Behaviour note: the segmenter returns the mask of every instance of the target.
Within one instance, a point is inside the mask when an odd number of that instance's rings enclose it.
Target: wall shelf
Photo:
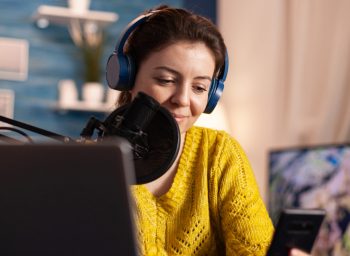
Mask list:
[[[116,107],[112,105],[107,103],[92,104],[88,102],[84,101],[78,101],[67,104],[63,104],[58,102],[58,103],[53,106],[54,109],[60,112],[67,112],[74,111],[83,112],[108,113],[112,112],[115,108]]]
[[[106,26],[117,21],[119,17],[118,14],[111,12],[97,11],[87,10],[83,12],[77,12],[71,8],[63,7],[50,6],[46,5],[42,5],[38,7],[37,12],[34,17],[37,21],[45,18],[48,22],[54,23],[52,24],[69,25],[74,19],[83,23],[86,22],[93,22],[97,24],[101,28]]]

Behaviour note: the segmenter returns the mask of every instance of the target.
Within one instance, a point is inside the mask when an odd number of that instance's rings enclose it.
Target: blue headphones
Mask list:
[[[124,47],[127,40],[130,35],[134,30],[137,26],[147,21],[147,19],[157,11],[154,11],[147,14],[139,16],[130,23],[126,28],[120,39],[113,52],[110,56],[107,63],[106,72],[106,79],[108,84],[111,89],[122,91],[128,91],[133,87],[136,74],[135,69],[135,65],[133,60],[131,56],[124,54]],[[229,62],[228,61],[228,55],[226,51],[224,63],[217,78],[213,78],[210,87],[208,97],[208,102],[206,107],[203,113],[211,113],[216,106],[219,100],[224,88],[224,82],[226,78],[228,71]]]

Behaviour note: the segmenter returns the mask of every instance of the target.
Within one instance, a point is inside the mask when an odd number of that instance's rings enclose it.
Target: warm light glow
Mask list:
[[[231,129],[230,128],[226,115],[225,111],[222,105],[223,104],[218,103],[218,104],[214,110],[211,114],[202,114],[196,122],[195,125],[197,126],[201,126],[215,129],[220,130],[224,130],[229,133]]]

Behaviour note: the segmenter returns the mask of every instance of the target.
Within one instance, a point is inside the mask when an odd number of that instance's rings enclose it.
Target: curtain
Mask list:
[[[268,150],[292,146],[321,144],[326,143],[341,143],[350,141],[350,14],[350,0],[264,0],[218,0],[218,24],[228,47],[230,66],[229,73],[221,102],[231,135],[239,141],[247,153],[258,181],[263,198],[267,201],[266,194],[268,177]]]

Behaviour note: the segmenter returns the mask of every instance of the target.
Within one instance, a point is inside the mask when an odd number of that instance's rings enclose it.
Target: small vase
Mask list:
[[[97,82],[87,82],[83,85],[82,90],[82,98],[85,103],[90,106],[97,106],[101,104],[103,100],[104,96],[104,87],[101,83]]]
[[[71,106],[75,104],[77,102],[78,98],[78,91],[76,87],[76,85],[74,81],[70,79],[62,79],[64,80],[60,80],[58,84],[58,92],[59,104],[62,106]]]
[[[68,6],[73,12],[78,13],[83,13],[89,10],[90,4],[90,0],[68,0]]]

